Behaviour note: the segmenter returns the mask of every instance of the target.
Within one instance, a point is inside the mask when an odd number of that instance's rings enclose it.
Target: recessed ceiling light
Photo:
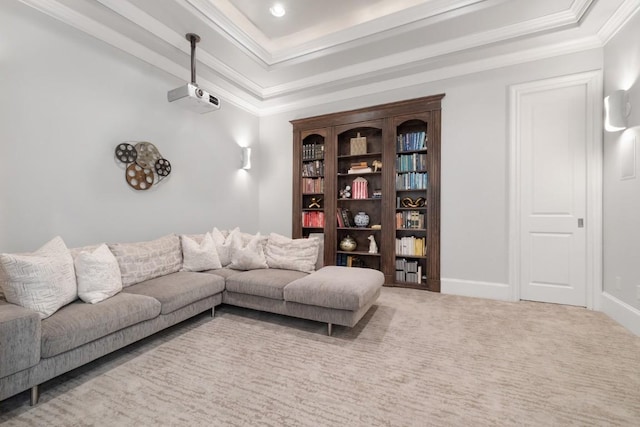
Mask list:
[[[271,14],[276,17],[280,17],[284,16],[286,12],[284,8],[281,4],[277,3],[276,3],[269,9]]]

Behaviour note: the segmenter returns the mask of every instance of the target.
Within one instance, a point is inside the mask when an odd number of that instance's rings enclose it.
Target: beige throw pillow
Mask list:
[[[122,289],[121,273],[116,259],[105,243],[92,251],[82,251],[76,256],[74,261],[78,286],[78,295],[80,299],[87,303],[94,304],[107,299],[119,293]]]
[[[263,248],[260,233],[257,233],[247,244],[246,246],[242,247],[242,238],[239,234],[235,234],[233,237],[235,241],[234,244],[236,248],[233,253],[232,261],[229,267],[238,270],[245,270],[264,269],[268,268]]]
[[[206,233],[202,239],[203,240],[199,243],[185,235],[181,236],[183,255],[183,271],[193,271],[195,272],[221,268],[222,266],[216,250],[215,244],[210,233]]]
[[[315,271],[320,242],[317,238],[296,239],[292,239],[275,233],[271,233],[265,248],[265,255],[269,268],[275,268],[291,270],[296,270],[309,273]]]
[[[226,267],[231,263],[231,259],[234,248],[233,245],[237,243],[236,237],[240,232],[239,228],[236,228],[227,233],[220,231],[215,226],[211,234],[214,241],[217,253],[222,267]]]
[[[109,248],[116,258],[121,272],[122,282],[123,288],[140,282],[179,271],[182,266],[182,253],[179,236],[172,234],[151,241],[128,243],[122,243],[110,244]]]
[[[42,319],[49,317],[60,308],[74,301],[77,297],[77,287],[73,259],[62,238],[58,236],[31,254],[0,254],[0,285],[3,290],[7,301],[38,312]]]

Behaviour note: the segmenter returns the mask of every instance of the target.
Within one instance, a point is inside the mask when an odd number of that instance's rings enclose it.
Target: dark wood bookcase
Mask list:
[[[291,121],[293,128],[293,223],[292,234],[294,238],[308,237],[312,233],[324,233],[324,265],[347,265],[378,269],[385,274],[385,285],[440,291],[440,175],[441,101],[445,94],[432,96]],[[359,212],[367,213],[370,222],[365,226],[359,228],[353,224],[353,217]],[[348,235],[356,241],[356,250],[347,251],[340,249],[340,243]],[[355,179],[367,188],[366,194],[354,194]],[[369,236],[373,236],[378,246],[378,253],[369,253]],[[347,186],[351,186],[351,197],[343,197],[342,192]],[[359,149],[352,149],[353,141],[360,141]],[[374,164],[381,164],[382,168],[375,168]],[[367,147],[362,150],[364,138]]]

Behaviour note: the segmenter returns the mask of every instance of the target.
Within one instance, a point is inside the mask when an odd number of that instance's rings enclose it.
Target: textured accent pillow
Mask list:
[[[233,237],[236,248],[240,245],[240,249],[235,249],[232,257],[232,261],[229,267],[238,270],[245,270],[264,269],[268,268],[261,240],[260,233],[257,233],[248,243],[245,247],[241,247],[241,242],[242,238],[237,232]]]
[[[315,238],[293,239],[271,232],[265,250],[265,255],[269,268],[275,268],[291,270],[296,270],[309,273],[315,271],[316,263],[318,256],[320,242]]]
[[[216,250],[215,244],[210,233],[206,233],[199,244],[196,241],[185,235],[181,236],[183,255],[183,271],[202,271],[221,268],[222,266]]]
[[[239,228],[235,228],[225,235],[226,232],[220,231],[215,226],[211,234],[215,244],[217,253],[222,266],[224,267],[229,265],[231,262],[234,241],[236,241],[235,236],[240,233]]]
[[[38,312],[42,319],[49,317],[60,308],[74,301],[77,297],[77,287],[73,259],[62,238],[57,236],[33,253],[27,254],[0,254],[0,285],[3,290],[7,301]]]
[[[116,258],[118,262],[121,273],[123,287],[127,287],[140,282],[179,271],[182,266],[182,254],[179,236],[171,234],[152,241],[129,243],[122,243],[110,244],[109,248]]]
[[[109,298],[115,295],[122,290],[122,284],[121,273],[116,259],[105,243],[92,251],[83,251],[78,253],[74,261],[78,288],[78,295],[80,299],[87,303],[94,304]]]

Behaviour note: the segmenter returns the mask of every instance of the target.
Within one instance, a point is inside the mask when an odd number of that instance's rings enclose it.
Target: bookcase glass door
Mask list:
[[[396,118],[395,135],[395,213],[395,281],[399,284],[407,284],[418,287],[428,286],[427,278],[428,272],[428,203],[429,181],[429,144],[428,113],[422,117]]]
[[[381,237],[383,184],[382,180],[383,126],[382,119],[377,121],[358,123],[336,128],[337,146],[337,169],[336,190],[338,195],[335,218],[336,224],[336,265],[381,269]],[[350,246],[344,242],[351,242]]]

